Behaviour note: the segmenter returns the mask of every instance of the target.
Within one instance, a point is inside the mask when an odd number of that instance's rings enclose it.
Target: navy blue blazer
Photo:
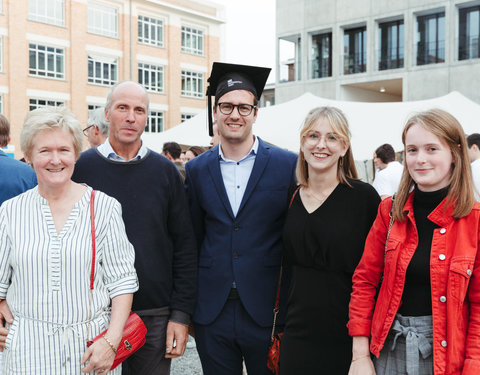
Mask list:
[[[234,280],[243,305],[250,315],[259,325],[267,327],[272,325],[274,302],[283,250],[282,233],[288,205],[288,189],[295,181],[295,174],[297,155],[267,144],[259,138],[259,145],[253,168],[241,203],[236,218],[232,211],[223,181],[220,168],[218,145],[186,163],[186,177],[185,184],[199,251],[198,296],[194,319],[198,324],[209,324],[214,321],[221,311],[226,301]]]

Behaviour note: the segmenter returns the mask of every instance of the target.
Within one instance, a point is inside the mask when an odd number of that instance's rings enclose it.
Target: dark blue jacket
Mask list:
[[[37,182],[36,175],[33,169],[28,165],[22,162],[9,157],[7,154],[0,150],[0,205],[6,200],[16,196],[36,186]]]
[[[234,279],[242,303],[252,318],[260,325],[266,327],[272,325],[273,309],[283,249],[282,240],[282,232],[288,206],[288,187],[295,182],[296,155],[265,143],[259,138],[258,153],[240,206],[236,218],[233,214],[224,185],[220,169],[218,146],[189,161],[186,165],[186,187],[199,253],[198,296],[194,319],[198,324],[208,324],[214,321],[219,314],[226,301]]]

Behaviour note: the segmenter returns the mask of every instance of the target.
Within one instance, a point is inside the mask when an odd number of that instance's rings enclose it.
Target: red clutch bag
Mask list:
[[[117,367],[118,365],[143,346],[145,342],[145,337],[147,330],[141,318],[135,313],[131,312],[130,315],[125,324],[121,341],[118,347],[114,362],[110,369],[111,370]],[[87,341],[87,347],[91,346],[96,341],[103,338],[102,337],[105,333],[106,335],[107,329],[92,340]]]
[[[113,364],[110,369],[111,370],[115,368],[144,345],[146,340],[145,336],[147,331],[146,327],[140,317],[135,313],[131,312],[125,324],[122,334],[122,338],[118,348],[116,354]],[[94,281],[95,259],[96,254],[95,237],[94,212],[94,198],[95,190],[92,190],[90,204],[91,225],[92,241],[92,265],[90,278],[89,311],[89,315],[91,315],[91,309],[92,295],[94,287]],[[107,331],[107,329],[92,340],[89,340],[90,328],[90,316],[87,331],[87,347],[91,346],[96,340],[103,338]]]

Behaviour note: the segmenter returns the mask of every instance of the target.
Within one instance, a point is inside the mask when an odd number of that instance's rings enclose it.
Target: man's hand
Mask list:
[[[167,326],[166,341],[166,351],[165,358],[175,358],[183,355],[185,350],[188,339],[188,326],[175,322],[169,321]],[[175,340],[175,348],[173,345]]]
[[[5,328],[5,322],[12,324],[13,322],[13,316],[5,299],[0,302],[0,352],[3,352],[5,345],[7,334],[8,336],[9,329]]]

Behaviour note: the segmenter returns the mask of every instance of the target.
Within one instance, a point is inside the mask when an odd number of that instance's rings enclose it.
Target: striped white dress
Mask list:
[[[86,334],[89,317],[89,285],[92,255],[92,248],[89,205],[91,190],[90,186],[74,207],[61,232],[57,234],[48,203],[39,193],[36,187],[4,203],[0,208],[0,299],[6,299],[14,317],[6,342],[6,348],[3,354],[3,374],[80,374],[82,356],[86,348]],[[139,287],[134,265],[134,250],[127,237],[121,214],[121,206],[116,200],[98,191],[95,195],[96,258],[95,284],[92,305],[91,338],[108,328],[111,299],[116,296],[135,292]],[[109,374],[120,374],[120,366]]]

